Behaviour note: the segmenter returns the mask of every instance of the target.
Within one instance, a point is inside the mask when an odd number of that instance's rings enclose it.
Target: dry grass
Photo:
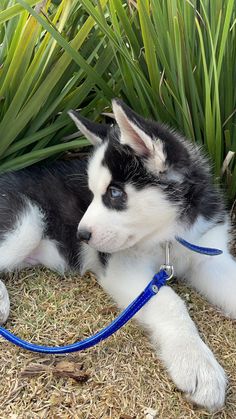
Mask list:
[[[1,369],[0,392],[0,419],[73,418],[97,418],[109,419],[153,418],[155,411],[157,419],[180,418],[236,418],[236,323],[224,317],[195,293],[182,285],[174,284],[175,288],[188,304],[191,315],[195,320],[204,339],[208,343],[229,375],[229,384],[226,407],[222,411],[212,415],[203,410],[195,409],[187,403],[168,377],[163,367],[156,357],[145,335],[132,321],[114,336],[94,348],[83,352],[68,356],[42,356],[21,350],[0,339],[0,361]],[[56,344],[71,343],[96,331],[109,322],[116,315],[111,301],[99,287],[93,277],[88,275],[83,278],[76,276],[68,276],[63,280],[47,270],[23,271],[20,276],[6,279],[12,302],[11,316],[7,325],[12,331],[25,338],[45,344]],[[61,377],[53,373],[55,364],[63,360],[76,363],[78,369],[85,378],[83,383],[68,377]],[[34,364],[46,371],[31,377],[21,375],[26,368],[31,369]]]

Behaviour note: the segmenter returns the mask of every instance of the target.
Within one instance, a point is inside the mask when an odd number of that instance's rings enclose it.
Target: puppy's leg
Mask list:
[[[8,272],[23,267],[25,262],[24,261],[39,244],[42,238],[44,226],[43,216],[38,207],[23,197],[2,194],[0,201],[0,271]],[[9,312],[9,299],[7,291],[4,284],[0,281],[0,323],[6,322]]]
[[[192,286],[204,296],[213,304],[221,308],[226,315],[236,319],[236,263],[232,258],[230,254],[227,253],[223,255],[212,257],[203,258],[201,263],[197,262],[193,264],[191,271],[189,272],[188,279]]]
[[[3,282],[1,280],[0,283],[0,324],[4,324],[6,321],[9,315],[10,307],[10,303],[8,293],[6,288]]]
[[[1,233],[0,238],[0,271],[12,271],[21,267],[21,265],[24,261],[39,244],[42,238],[44,226],[43,217],[38,207],[28,201],[26,201],[24,208],[15,214],[15,218],[12,223],[12,226],[7,229],[3,230],[2,225],[4,221],[0,210],[0,229]]]
[[[173,380],[178,387],[186,393],[188,399],[197,404],[205,407],[211,410],[215,410],[223,406],[225,397],[226,378],[223,370],[216,360],[213,354],[201,339],[193,322],[190,318],[185,305],[181,299],[169,287],[165,287],[160,290],[158,295],[143,311],[139,316],[139,320],[145,324],[151,332],[152,339],[154,343],[159,344],[160,354]]]
[[[178,388],[185,392],[187,396],[192,402],[205,407],[211,410],[215,410],[223,406],[225,397],[226,379],[223,369],[218,363],[210,350],[201,339],[196,328],[187,311],[185,304],[170,287],[164,286],[159,292],[136,316],[137,320],[148,329],[155,347],[162,359],[170,375]],[[106,274],[106,277],[102,284],[106,289],[114,298],[121,307],[127,306],[141,291],[147,283],[147,279],[152,279],[152,273],[144,270],[136,261],[133,265],[135,268],[135,274],[129,270],[127,264],[124,263],[118,275],[118,270],[113,269],[109,270],[110,280]]]
[[[196,255],[192,256],[192,267],[186,275],[187,280],[193,285],[193,287],[209,300],[213,304],[221,308],[225,314],[235,319],[236,317],[236,262],[229,253],[227,246],[228,237],[227,234],[226,226],[218,226],[206,233],[201,240],[200,245],[207,246],[217,247],[223,250],[223,254],[218,256],[200,256]]]

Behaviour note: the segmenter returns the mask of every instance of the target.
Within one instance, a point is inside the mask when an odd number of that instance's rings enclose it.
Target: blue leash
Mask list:
[[[59,347],[54,347],[40,346],[21,339],[2,327],[0,327],[0,334],[6,339],[24,349],[34,352],[57,354],[63,354],[83,350],[95,345],[101,341],[107,338],[114,333],[130,320],[160,289],[166,282],[169,277],[165,270],[161,270],[156,274],[155,274],[152,280],[138,297],[115,319],[106,327],[94,335],[79,342],[65,346]]]
[[[140,295],[122,312],[107,326],[92,336],[70,345],[54,347],[37,345],[37,344],[30,343],[18,337],[2,327],[0,327],[0,335],[10,342],[24,349],[34,352],[52,354],[64,354],[79,351],[90,348],[110,336],[118,330],[130,320],[152,297],[158,293],[161,287],[165,285],[172,275],[169,275],[165,269],[160,269],[160,271],[155,274],[151,281]],[[205,248],[194,245],[176,236],[176,240],[181,244],[191,250],[203,254],[212,256],[222,254],[221,250],[209,248]],[[169,265],[162,265],[165,267],[169,268]]]

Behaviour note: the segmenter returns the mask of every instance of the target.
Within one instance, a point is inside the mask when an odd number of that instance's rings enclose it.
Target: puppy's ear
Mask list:
[[[73,110],[68,110],[68,114],[74,122],[77,127],[84,135],[93,145],[98,145],[102,143],[102,142],[106,137],[109,129],[109,125],[104,124],[100,124],[92,122],[88,119],[82,116],[77,112]]]
[[[149,134],[151,125],[148,121],[136,113],[120,100],[115,98],[112,102],[115,118],[120,130],[121,135],[120,140],[121,144],[129,145],[137,155],[147,158],[147,164],[150,170],[157,172],[165,171],[166,166],[166,156],[163,147],[163,142],[153,134],[153,136]]]
[[[138,155],[146,157],[151,157],[154,152],[154,144],[152,139],[144,130],[142,126],[142,121],[144,122],[145,120],[137,114],[119,99],[114,99],[112,102],[114,115],[117,123],[119,127],[121,135],[120,142],[123,144],[129,145]]]

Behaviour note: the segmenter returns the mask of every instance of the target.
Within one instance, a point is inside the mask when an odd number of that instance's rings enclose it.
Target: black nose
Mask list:
[[[77,234],[77,238],[82,241],[87,242],[90,240],[91,236],[92,235],[90,231],[81,229],[82,230],[78,230]]]

